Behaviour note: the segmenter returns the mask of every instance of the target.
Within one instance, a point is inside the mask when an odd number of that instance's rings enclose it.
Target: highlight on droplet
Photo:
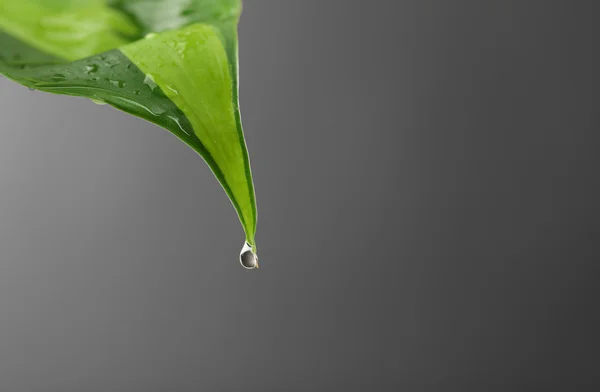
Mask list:
[[[254,253],[253,248],[248,242],[245,242],[243,247],[240,253],[240,262],[243,267],[247,269],[254,269],[259,267],[258,262],[258,256]]]

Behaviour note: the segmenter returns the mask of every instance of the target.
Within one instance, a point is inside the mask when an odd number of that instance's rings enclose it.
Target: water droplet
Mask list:
[[[170,115],[165,115],[163,114],[164,117],[171,121],[177,126],[179,130],[188,136],[191,136],[191,133],[183,126],[182,125],[180,121],[177,117]]]
[[[114,102],[116,100],[122,102],[132,107],[136,107],[147,112],[151,115],[157,117],[159,116],[163,113],[160,108],[155,108],[154,110],[136,101],[132,100],[125,96],[120,96],[116,95],[111,98]]]
[[[152,75],[151,74],[147,74],[145,75],[144,84],[148,86],[149,86],[152,91],[157,87],[157,85]]]
[[[156,34],[154,33],[149,33],[145,35],[146,40],[147,39],[150,39],[156,36]]]
[[[179,93],[177,89],[176,89],[171,85],[168,84],[164,86],[166,87],[166,88],[176,95],[179,95]]]
[[[105,60],[104,64],[106,67],[113,68],[121,64],[120,63],[118,60],[119,59],[111,58],[110,58],[106,60]]]
[[[252,246],[246,241],[240,253],[240,262],[243,267],[247,269],[254,269],[259,267],[258,263],[258,259],[257,255],[253,251]]]
[[[61,74],[54,74],[52,78],[52,80],[56,82],[65,81],[67,79],[65,75]]]
[[[36,90],[32,87],[28,87],[28,90],[30,91],[34,91]]]
[[[105,105],[107,104],[103,99],[97,98],[91,98],[91,101],[95,103],[96,104],[101,105]]]
[[[122,88],[126,86],[126,82],[118,80],[110,80],[109,78],[108,82],[114,86],[117,87]]]
[[[141,92],[139,90],[135,90],[132,92],[136,95],[140,95]]]
[[[89,74],[97,72],[98,68],[99,67],[95,64],[89,64],[91,65],[86,65],[86,73]]]

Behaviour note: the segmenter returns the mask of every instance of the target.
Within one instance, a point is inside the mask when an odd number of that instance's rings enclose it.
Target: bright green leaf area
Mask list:
[[[109,5],[132,17],[142,30],[143,35],[152,32],[161,32],[165,30],[173,30],[193,23],[210,21],[211,24],[216,24],[233,19],[237,21],[240,15],[241,9],[241,4],[240,0],[175,0],[168,1],[160,0],[108,0]]]
[[[245,166],[245,151],[237,129],[232,89],[233,83],[226,51],[220,38],[218,29],[211,25],[195,24],[182,29],[165,32],[120,48],[147,76],[160,86],[169,99],[181,109],[192,125],[196,136],[203,141],[206,149],[221,169],[235,201],[253,199],[252,191],[248,186],[249,171],[236,170]],[[242,225],[254,224],[254,212],[252,204],[240,204]],[[250,232],[252,227],[246,227]]]
[[[105,103],[159,125],[169,130],[202,156],[225,190],[236,210],[246,234],[246,239],[255,249],[256,209],[251,171],[238,107],[237,22],[242,8],[239,0],[0,0],[0,74],[28,87],[47,92],[92,98],[95,102]]]
[[[141,30],[124,15],[117,11],[108,7],[103,1],[94,0],[84,1],[32,0],[0,0],[0,28],[27,44],[40,50],[68,60],[76,60],[121,46],[130,41],[126,37],[136,37]]]

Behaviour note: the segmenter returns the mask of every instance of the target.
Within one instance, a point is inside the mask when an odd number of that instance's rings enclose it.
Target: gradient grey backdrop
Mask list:
[[[261,270],[246,272],[237,263],[243,235],[231,205],[201,159],[169,133],[143,121],[83,99],[49,96],[0,79],[0,390],[9,392],[308,391],[510,391],[552,387],[581,390],[599,386],[597,277],[591,269],[598,260],[598,112],[598,10],[593,1],[506,1],[409,0],[401,1],[265,0],[247,1],[241,25],[241,86],[242,110],[258,195]]]

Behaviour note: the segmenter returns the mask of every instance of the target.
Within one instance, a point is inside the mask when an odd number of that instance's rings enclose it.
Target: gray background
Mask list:
[[[598,262],[598,120],[598,10],[593,1],[394,1],[247,1],[240,29],[242,109],[259,202],[260,271],[244,271],[236,260],[244,238],[233,208],[201,159],[169,133],[138,119],[82,99],[44,95],[0,79],[0,390],[9,392],[300,391],[499,391],[553,388],[584,390],[599,387],[597,278],[592,265]]]

